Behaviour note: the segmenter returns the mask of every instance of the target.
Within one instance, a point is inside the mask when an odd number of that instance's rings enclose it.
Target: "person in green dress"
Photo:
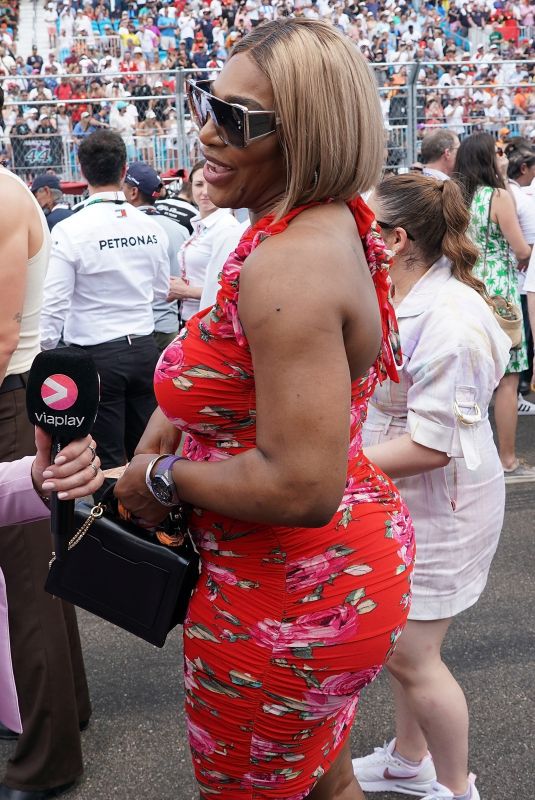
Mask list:
[[[518,271],[526,268],[531,252],[531,247],[524,238],[519,223],[514,200],[506,185],[507,158],[492,136],[487,133],[476,133],[463,140],[457,153],[454,176],[464,189],[466,200],[470,207],[471,217],[469,235],[480,250],[480,256],[473,271],[485,284],[489,294],[501,296],[520,306]],[[524,335],[519,348],[512,349],[507,370],[496,391],[494,408],[499,452],[504,470],[505,480],[509,483],[535,480],[535,469],[525,464],[517,457],[516,446],[518,387],[520,373],[528,367],[526,343]]]

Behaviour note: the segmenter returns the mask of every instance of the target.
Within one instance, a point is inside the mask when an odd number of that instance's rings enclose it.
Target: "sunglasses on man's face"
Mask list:
[[[228,145],[242,149],[246,147],[252,142],[270,135],[276,131],[278,121],[274,111],[252,111],[243,105],[223,101],[211,94],[211,81],[207,80],[196,81],[187,80],[187,95],[192,117],[201,130],[211,118],[221,140]]]

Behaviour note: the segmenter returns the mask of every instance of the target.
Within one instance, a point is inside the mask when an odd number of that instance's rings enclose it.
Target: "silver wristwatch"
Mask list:
[[[181,502],[172,475],[172,467],[177,461],[182,460],[180,456],[172,455],[163,455],[155,457],[148,465],[146,472],[146,484],[151,493],[159,503],[167,507],[174,507],[180,505]]]

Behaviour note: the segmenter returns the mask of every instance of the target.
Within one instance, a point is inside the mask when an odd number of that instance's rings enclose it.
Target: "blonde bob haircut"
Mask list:
[[[325,23],[301,18],[287,18],[266,23],[257,27],[233,48],[230,57],[245,52],[271,82],[274,95],[274,109],[280,121],[278,132],[287,168],[287,192],[275,209],[275,217],[279,219],[297,205],[329,198],[346,201],[371,188],[377,183],[382,169],[384,154],[383,124],[377,88],[369,66],[357,47],[333,27]]]

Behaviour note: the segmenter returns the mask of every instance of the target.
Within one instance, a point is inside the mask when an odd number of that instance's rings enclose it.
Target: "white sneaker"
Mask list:
[[[393,755],[396,741],[394,738],[389,744],[385,744],[382,748],[375,748],[374,752],[366,757],[352,759],[354,773],[363,791],[368,792],[383,792],[387,791],[416,796],[423,796],[429,793],[436,778],[436,774],[432,759],[429,753],[424,757],[419,766],[413,769],[404,764]]]
[[[535,404],[527,400],[520,394],[518,396],[518,414],[523,416],[535,415]]]
[[[432,783],[431,791],[421,799],[424,800],[454,800],[455,797],[451,790],[436,781]],[[471,788],[470,800],[480,800],[480,796],[475,784],[475,775],[471,774],[468,777]]]

